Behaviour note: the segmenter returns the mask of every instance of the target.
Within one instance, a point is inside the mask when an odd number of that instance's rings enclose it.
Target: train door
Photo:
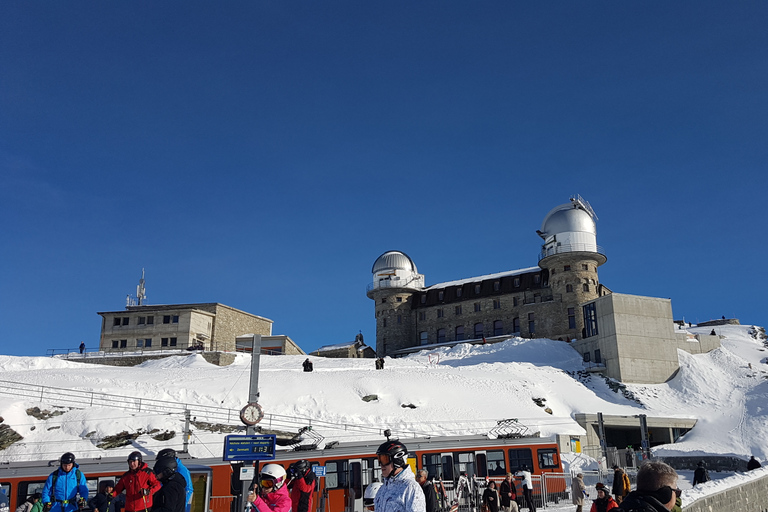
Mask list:
[[[362,472],[362,459],[352,459],[349,461],[348,490],[347,488],[346,505],[345,510],[348,512],[363,512],[363,495]]]
[[[347,510],[348,503],[349,461],[341,458],[336,460],[326,460],[325,493],[327,496],[323,512],[331,511],[336,512],[343,510]]]

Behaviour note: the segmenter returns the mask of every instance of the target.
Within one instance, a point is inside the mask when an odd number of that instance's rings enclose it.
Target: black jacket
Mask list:
[[[699,466],[694,472],[694,476],[692,484],[695,486],[699,483],[703,483],[709,481],[710,479],[708,472],[705,467]]]
[[[516,488],[513,482],[509,482],[509,484],[506,479],[501,482],[499,489],[500,498],[500,502],[502,507],[510,507],[511,501],[516,500]],[[512,498],[507,494],[512,493]]]
[[[437,512],[436,494],[434,486],[428,479],[421,487],[425,495],[426,507],[426,512]]]
[[[168,480],[161,481],[162,485],[161,489],[153,495],[153,501],[152,512],[185,512],[186,502],[186,481],[183,476],[178,473],[174,473]]]
[[[761,467],[761,465],[759,461],[757,461],[754,457],[750,458],[750,459],[747,464],[747,470],[751,470],[756,469]]]
[[[112,500],[112,496],[107,496],[104,492],[100,492],[94,496],[91,500],[89,500],[88,504],[94,512],[108,512],[109,505]]]
[[[637,491],[633,491],[627,495],[619,506],[619,510],[629,512],[670,512],[662,503],[652,496],[646,494],[642,494]]]

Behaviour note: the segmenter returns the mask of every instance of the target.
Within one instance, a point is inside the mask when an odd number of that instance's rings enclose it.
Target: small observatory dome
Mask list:
[[[424,276],[418,273],[416,266],[411,258],[401,251],[387,251],[377,258],[372,267],[373,282],[368,290],[383,288],[424,288]]]
[[[545,242],[542,248],[542,257],[557,253],[582,251],[591,252],[600,252],[596,242],[596,215],[587,201],[577,195],[569,199],[570,203],[560,205],[552,209],[543,220],[541,228],[537,233],[543,238]]]

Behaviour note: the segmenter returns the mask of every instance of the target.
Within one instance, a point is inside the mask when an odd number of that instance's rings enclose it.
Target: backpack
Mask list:
[[[52,473],[51,472],[52,480],[52,484],[51,486],[52,492],[55,492],[55,488],[58,477],[58,470],[57,470]],[[82,472],[78,469],[80,468],[75,468],[76,480],[78,485],[83,476]]]

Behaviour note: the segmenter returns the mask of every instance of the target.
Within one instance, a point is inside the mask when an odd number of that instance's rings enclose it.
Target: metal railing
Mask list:
[[[80,354],[79,349],[46,349],[46,356],[71,360],[114,357],[125,357],[155,355],[162,355],[185,354],[190,352],[190,348],[176,347],[174,348],[136,348],[112,349],[93,351],[86,351]]]
[[[539,261],[551,255],[572,252],[584,252],[597,253],[605,256],[604,249],[600,246],[595,244],[581,243],[577,243],[575,244],[566,244],[554,246],[541,251],[538,258]]]

